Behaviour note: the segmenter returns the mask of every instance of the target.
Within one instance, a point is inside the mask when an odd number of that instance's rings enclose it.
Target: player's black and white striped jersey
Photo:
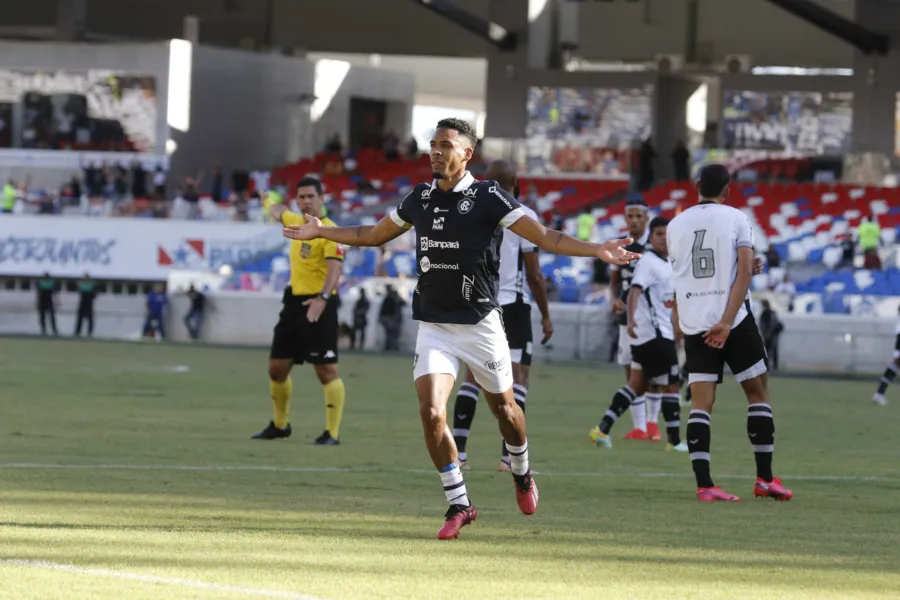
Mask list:
[[[437,182],[418,184],[389,216],[398,226],[416,229],[417,285],[412,304],[413,319],[440,324],[476,324],[498,307],[500,252],[502,228],[509,227],[525,214],[518,202],[494,181],[477,181],[469,172],[454,189],[446,192],[437,187]]]

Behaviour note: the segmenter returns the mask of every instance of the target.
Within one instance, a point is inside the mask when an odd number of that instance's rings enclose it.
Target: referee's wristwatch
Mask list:
[[[331,295],[330,293],[323,292],[319,294],[319,297],[326,301],[326,303],[329,299]]]

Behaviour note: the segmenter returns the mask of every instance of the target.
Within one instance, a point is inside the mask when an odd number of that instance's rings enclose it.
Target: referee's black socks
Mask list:
[[[774,448],[774,436],[775,430],[772,410],[770,404],[752,404],[748,406],[747,428],[748,436],[753,447],[757,468],[757,476],[767,482],[771,482],[773,478],[772,469],[772,460]]]

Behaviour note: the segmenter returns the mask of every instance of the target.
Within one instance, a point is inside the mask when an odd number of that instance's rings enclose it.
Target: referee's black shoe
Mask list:
[[[325,430],[320,436],[313,441],[313,445],[325,446],[340,445],[339,439],[333,438],[328,430]]]
[[[292,430],[289,422],[284,429],[275,426],[274,421],[270,421],[267,427],[261,432],[255,435],[251,436],[251,439],[257,439],[272,440],[290,437]]]

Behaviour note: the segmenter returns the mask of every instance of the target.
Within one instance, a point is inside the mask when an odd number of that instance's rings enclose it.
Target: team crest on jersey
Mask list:
[[[309,258],[312,250],[312,245],[306,241],[301,244],[300,256],[304,259]]]
[[[463,198],[457,203],[458,212],[463,215],[469,213],[474,207],[474,203],[471,199],[467,198]]]

